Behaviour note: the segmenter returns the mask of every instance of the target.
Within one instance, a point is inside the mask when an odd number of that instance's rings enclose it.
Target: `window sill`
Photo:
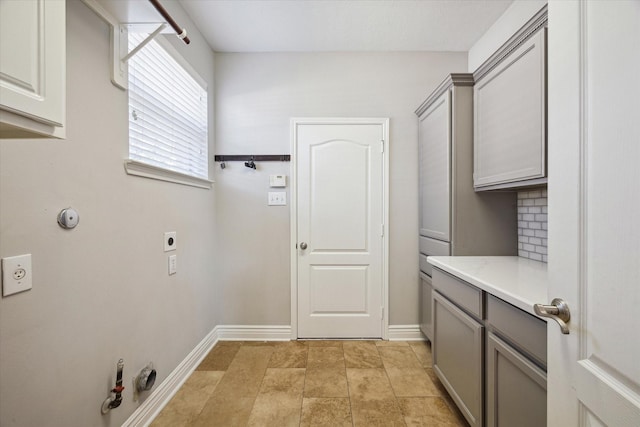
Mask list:
[[[124,165],[127,174],[137,176],[164,181],[169,182],[206,189],[211,189],[213,181],[184,174],[172,171],[133,160],[125,160]]]

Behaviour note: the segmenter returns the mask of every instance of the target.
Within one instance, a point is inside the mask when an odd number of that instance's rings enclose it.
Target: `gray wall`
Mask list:
[[[131,378],[151,360],[158,370],[158,385],[217,324],[215,252],[215,192],[126,175],[122,164],[128,153],[127,94],[109,83],[109,40],[107,26],[80,1],[68,1],[67,6],[67,140],[0,140],[0,257],[29,253],[33,255],[33,290],[0,299],[0,426],[120,426],[140,403],[133,402]],[[192,44],[188,52],[177,45],[213,88],[213,54],[190,24]],[[125,397],[122,406],[106,416],[100,415],[100,407],[114,381],[117,359],[125,360]],[[164,231],[178,231],[178,275],[167,276],[167,256],[162,249]],[[58,211],[71,205],[80,212],[80,223],[74,231],[64,231],[55,223]],[[178,22],[188,22],[174,2],[167,2]]]
[[[417,119],[413,111],[448,73],[467,71],[466,53],[438,53],[408,52],[404,53],[329,53],[307,54],[286,53],[242,54],[216,54],[216,154],[273,154],[290,153],[290,134],[289,121],[291,117],[390,117],[390,325],[419,324],[417,212]],[[288,163],[259,163],[257,172],[247,169],[240,163],[230,163],[223,171],[216,165],[217,210],[219,279],[223,301],[221,324],[290,325],[290,252],[289,207],[267,207],[268,175],[276,172],[290,175]]]

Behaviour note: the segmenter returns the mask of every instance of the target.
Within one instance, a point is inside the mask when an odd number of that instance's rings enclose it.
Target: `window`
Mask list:
[[[128,173],[175,182],[209,188],[211,184],[208,180],[207,93],[206,86],[200,77],[191,70],[189,66],[183,66],[178,61],[187,64],[174,52],[170,53],[171,47],[167,42],[166,47],[154,39],[128,60],[129,84],[129,160],[126,164]],[[129,33],[129,51],[139,45],[148,35],[140,33]]]

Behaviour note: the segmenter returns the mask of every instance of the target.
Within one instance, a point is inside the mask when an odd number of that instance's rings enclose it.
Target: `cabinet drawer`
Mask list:
[[[428,263],[427,259],[427,255],[421,254],[419,256],[419,265],[421,272],[425,273],[426,275],[431,276],[432,274],[432,265]]]
[[[420,270],[429,276],[432,276],[432,265],[427,262],[427,256],[450,256],[450,243],[445,242],[421,236],[419,241],[420,243]]]
[[[545,368],[547,363],[547,323],[544,321],[509,304],[492,295],[488,295],[487,300],[487,324],[501,336],[526,353]]]
[[[444,272],[434,267],[432,274],[433,280],[433,287],[466,311],[474,315],[479,319],[483,319],[483,292],[479,289]]]

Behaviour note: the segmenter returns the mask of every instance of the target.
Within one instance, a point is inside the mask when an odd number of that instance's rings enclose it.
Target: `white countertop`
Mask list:
[[[434,266],[451,274],[535,316],[532,305],[538,303],[547,304],[547,295],[548,283],[547,264],[515,256],[428,256],[428,262]]]

